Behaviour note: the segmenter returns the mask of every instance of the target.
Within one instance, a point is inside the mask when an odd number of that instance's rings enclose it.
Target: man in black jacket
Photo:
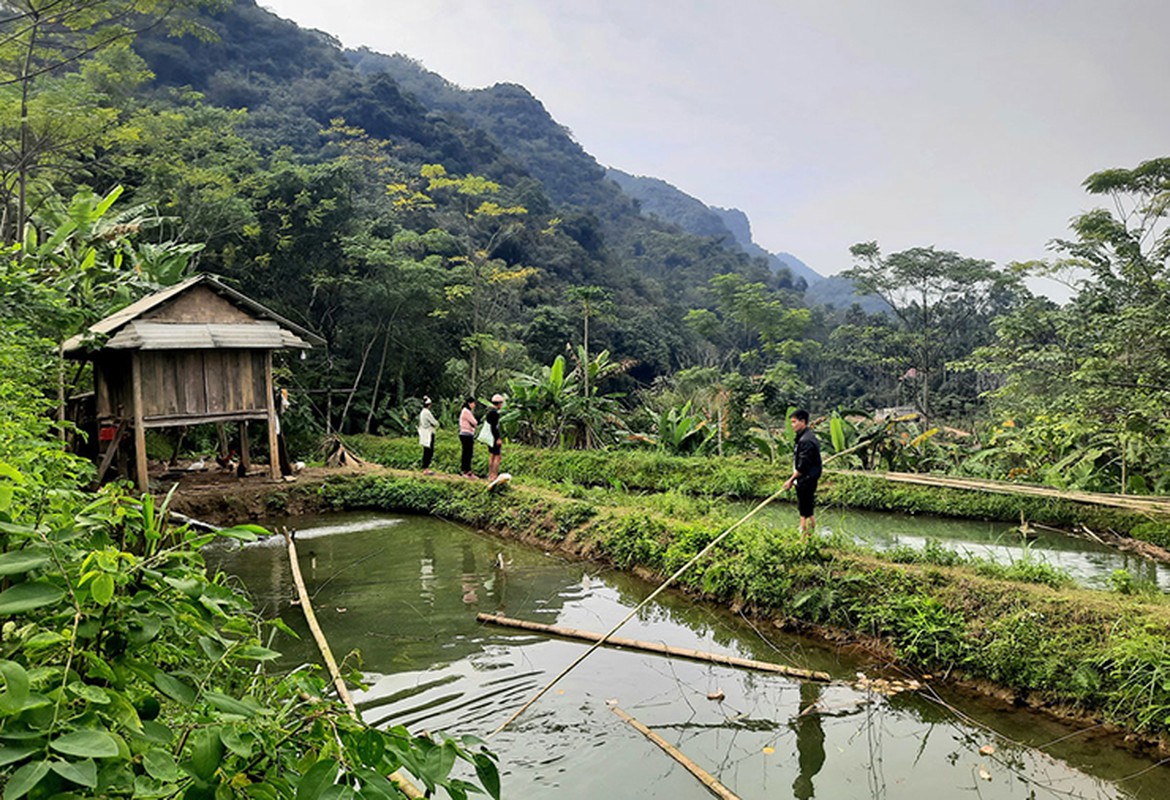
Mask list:
[[[795,484],[801,533],[806,539],[815,529],[815,494],[818,480],[822,472],[822,462],[817,438],[809,427],[809,413],[803,409],[798,409],[791,415],[791,421],[796,437],[794,456],[794,469],[791,476],[785,483],[783,489],[787,490]]]

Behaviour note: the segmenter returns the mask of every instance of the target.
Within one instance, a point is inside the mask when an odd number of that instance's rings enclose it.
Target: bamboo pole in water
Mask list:
[[[318,623],[300,570],[296,547],[292,536],[286,528],[282,532],[287,544],[290,567],[304,616],[339,695],[353,719],[361,721],[360,717],[326,639]],[[399,770],[387,777],[409,798],[425,798],[424,794],[406,777]]]
[[[688,758],[675,747],[617,706],[611,706],[611,710],[618,716],[645,736],[649,740],[660,748],[697,778],[714,795],[725,800],[739,800],[739,797],[722,785],[719,781]]]
[[[650,642],[610,636],[604,638],[604,644],[700,661],[771,672],[812,681],[828,681],[832,678],[828,673],[733,656],[671,646],[658,642]],[[602,634],[578,629],[553,626],[484,613],[479,613],[476,618],[480,622],[540,632],[584,641],[599,642],[603,639]]]
[[[780,489],[767,498],[716,537],[656,589],[599,639],[548,683],[489,735],[493,735],[505,729],[520,716],[558,682],[582,662],[639,612],[676,581],[681,575],[706,556],[731,533],[745,523],[782,494],[786,490]]]

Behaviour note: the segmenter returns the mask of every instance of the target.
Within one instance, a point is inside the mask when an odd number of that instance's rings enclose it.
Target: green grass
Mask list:
[[[763,499],[777,491],[790,473],[787,463],[779,465],[748,457],[676,457],[654,451],[633,449],[600,451],[546,450],[509,444],[505,449],[503,468],[528,483],[549,487],[577,497],[601,496],[610,491],[665,493],[701,498]],[[817,500],[821,505],[1001,521],[1019,521],[1021,514],[1030,522],[1070,529],[1082,525],[1096,531],[1108,530],[1170,547],[1170,519],[1065,500],[896,483],[868,475],[828,471],[821,482]],[[421,452],[414,438],[389,438],[355,435],[347,440],[363,457],[396,469],[418,469]],[[435,469],[455,473],[460,455],[455,435],[440,436],[436,446]],[[477,447],[475,465],[480,474],[487,472],[485,448]]]

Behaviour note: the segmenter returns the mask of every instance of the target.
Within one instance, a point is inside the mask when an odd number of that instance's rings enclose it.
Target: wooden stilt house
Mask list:
[[[246,468],[248,459],[246,423],[251,420],[266,420],[272,478],[279,478],[277,422],[272,370],[273,351],[290,348],[308,349],[325,341],[205,273],[142,299],[100,321],[63,344],[67,357],[91,360],[93,366],[101,458],[99,481],[112,463],[128,433],[133,433],[134,470],[139,488],[145,491],[149,485],[144,433],[146,429],[232,422],[240,424],[240,459]]]

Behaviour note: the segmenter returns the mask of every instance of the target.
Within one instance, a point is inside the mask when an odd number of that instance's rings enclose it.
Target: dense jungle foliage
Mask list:
[[[1001,266],[927,246],[887,254],[874,242],[856,244],[847,278],[878,305],[832,307],[807,303],[803,280],[724,235],[701,236],[641,209],[524,87],[503,84],[471,91],[455,86],[406,57],[344,51],[325,33],[298,29],[247,0],[65,3],[8,0],[0,60],[0,230],[6,249],[0,310],[50,305],[27,319],[44,344],[30,358],[46,366],[45,392],[62,398],[87,389],[87,371],[51,367],[51,346],[136,297],[197,271],[212,272],[327,340],[304,361],[284,362],[278,380],[293,392],[289,434],[305,458],[321,432],[409,432],[424,394],[450,424],[463,396],[511,395],[510,435],[545,447],[643,447],[690,454],[754,453],[773,460],[786,452],[784,422],[789,408],[810,407],[842,465],[960,473],[1109,491],[1162,492],[1169,488],[1165,403],[1168,375],[1166,196],[1170,158],[1092,174],[1084,187],[1107,207],[1079,215],[1047,262]],[[1064,276],[1076,294],[1063,306],[1033,295],[1022,282],[1028,273]]]

